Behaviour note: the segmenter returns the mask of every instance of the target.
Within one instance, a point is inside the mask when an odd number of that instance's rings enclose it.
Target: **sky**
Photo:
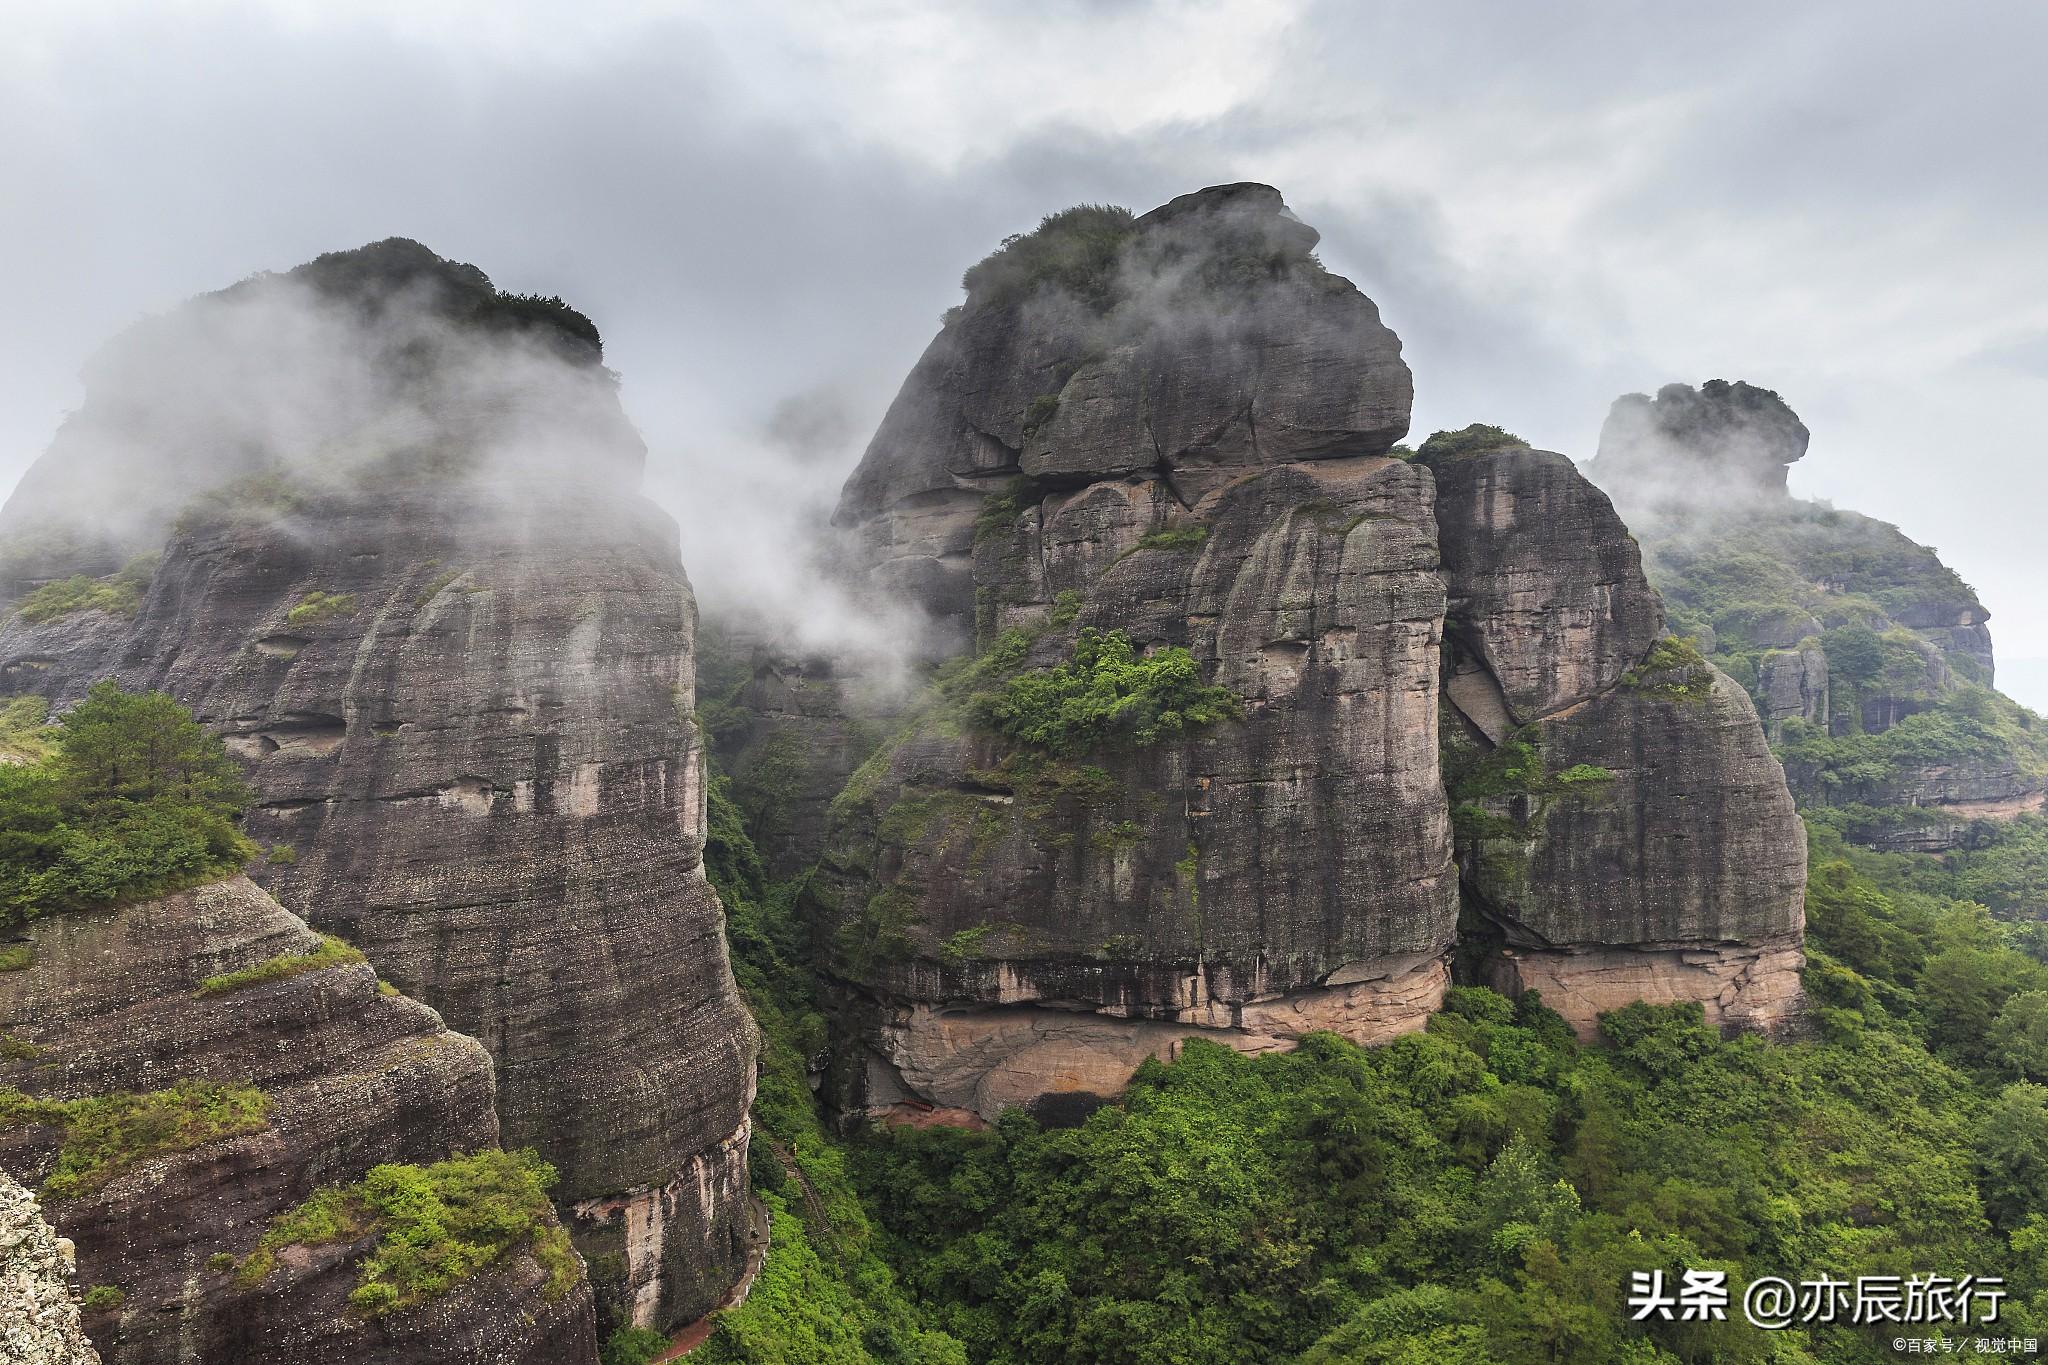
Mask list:
[[[1044,213],[1084,200],[1146,209],[1203,184],[1264,180],[1323,233],[1322,260],[1377,300],[1416,374],[1415,434],[1488,421],[1584,461],[1612,398],[1677,380],[1743,379],[1780,391],[1815,434],[1791,488],[1891,521],[1939,550],[1987,602],[2009,692],[2048,711],[2048,600],[2041,520],[2048,507],[2048,81],[2048,7],[2031,0],[1761,4],[1315,0],[729,3],[334,0],[9,0],[0,24],[0,488],[10,487],[79,397],[77,370],[94,348],[133,319],[252,273],[396,234],[483,267],[503,289],[560,295],[596,319],[650,450],[649,488],[682,522],[685,561],[709,609],[772,602],[804,515],[827,506],[971,263]]]

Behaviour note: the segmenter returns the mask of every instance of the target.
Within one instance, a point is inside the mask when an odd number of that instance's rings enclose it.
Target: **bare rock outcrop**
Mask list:
[[[258,797],[247,830],[277,849],[256,874],[291,910],[359,945],[384,976],[484,1043],[495,1063],[498,1113],[508,1146],[535,1148],[561,1172],[559,1195],[604,1296],[645,1325],[692,1320],[722,1299],[746,1261],[746,1150],[756,1039],[728,967],[721,908],[703,873],[703,742],[693,715],[695,607],[671,520],[636,492],[644,456],[587,320],[557,302],[496,294],[481,274],[406,243],[383,243],[197,301],[122,346],[115,390],[96,386],[20,496],[28,510],[73,508],[138,459],[190,460],[179,510],[158,505],[162,479],[120,524],[126,536],[169,536],[131,611],[89,609],[0,625],[0,678],[65,704],[101,675],[176,695],[244,761]],[[175,323],[191,335],[173,367],[156,332]],[[213,400],[198,402],[158,372],[168,367]],[[281,368],[262,363],[267,339],[285,350]],[[160,449],[151,445],[155,409],[167,411]],[[222,393],[245,375],[269,389]],[[234,461],[204,457],[223,442]]]
[[[0,1166],[23,1182],[51,1182],[45,1213],[76,1246],[80,1280],[102,1288],[103,1303],[88,1302],[87,1327],[110,1363],[249,1362],[304,1365],[341,1359],[538,1365],[595,1359],[589,1283],[552,1284],[533,1256],[518,1250],[421,1308],[369,1319],[349,1305],[365,1243],[290,1251],[259,1284],[245,1284],[236,1273],[275,1216],[382,1163],[426,1164],[498,1145],[491,1060],[475,1040],[449,1031],[433,1011],[380,985],[375,970],[360,958],[212,991],[206,981],[319,949],[322,939],[245,878],[110,910],[62,913],[30,922],[22,934],[31,965],[0,977],[0,1029],[8,1041],[0,1084],[41,1103],[168,1093],[185,1084],[254,1088],[261,1116],[214,1127],[180,1108],[203,1141],[167,1140],[156,1129],[137,1129],[87,1174],[66,1157],[66,1127],[31,1114],[0,1129]]]
[[[1634,541],[1606,497],[1559,455],[1471,437],[1433,440],[1420,456],[1437,474],[1437,519],[1452,613],[1445,758],[1468,908],[1499,942],[1475,953],[1485,975],[1511,989],[1539,988],[1550,1005],[1587,1033],[1598,1013],[1634,998],[1700,1000],[1718,1025],[1777,1029],[1797,1011],[1805,867],[1804,839],[1786,785],[1746,693],[1682,643],[1662,638],[1662,607],[1642,574]]]
[[[17,1365],[100,1365],[101,1357],[83,1332],[73,1285],[76,1265],[75,1248],[68,1238],[60,1238],[44,1220],[34,1196],[4,1171],[0,1171],[0,1357]]]
[[[984,499],[1016,477],[1066,487],[1135,475],[1153,477],[1161,494],[1188,506],[1240,469],[1308,459],[1385,453],[1406,432],[1413,385],[1396,336],[1381,323],[1376,306],[1347,281],[1323,270],[1310,253],[1319,235],[1294,217],[1270,186],[1239,184],[1200,190],[1135,219],[1119,210],[1081,208],[1053,217],[967,273],[968,298],[919,360],[844,490],[835,520],[860,535],[864,571],[874,587],[920,602],[962,642],[975,610],[974,536]]]
[[[1590,472],[1613,496],[1642,540],[1646,569],[1671,610],[1673,624],[1749,691],[1783,757],[1792,788],[1803,805],[1866,807],[1847,816],[1850,836],[1878,846],[1936,851],[1969,841],[2004,812],[2030,809],[2048,794],[2048,726],[1991,690],[1996,673],[1986,611],[1972,590],[1933,552],[1886,523],[1787,494],[1784,469],[1804,453],[1808,431],[1777,394],[1745,384],[1711,381],[1698,388],[1667,384],[1653,400],[1632,394],[1615,401]]]

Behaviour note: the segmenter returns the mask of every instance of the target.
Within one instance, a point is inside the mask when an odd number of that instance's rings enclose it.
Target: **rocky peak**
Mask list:
[[[1784,494],[1788,467],[1805,455],[1809,440],[1809,430],[1776,392],[1742,382],[1716,379],[1695,388],[1679,382],[1663,386],[1653,399],[1638,393],[1616,399],[1602,428],[1593,474],[1598,481],[1633,500],[1653,500],[1668,490],[1696,500],[1706,488],[1739,493]]]
[[[1276,189],[1244,183],[1201,190],[1138,217],[1112,206],[1081,206],[1047,217],[1035,232],[1010,239],[964,276],[967,296],[914,369],[843,492],[835,521],[856,531],[861,564],[874,588],[919,603],[963,641],[972,609],[971,548],[983,500],[1020,482],[1036,492],[1157,474],[1171,498],[1187,507],[1247,469],[1310,459],[1383,454],[1406,433],[1413,386],[1396,337],[1381,322],[1374,303],[1310,254],[1318,235],[1289,212]]]

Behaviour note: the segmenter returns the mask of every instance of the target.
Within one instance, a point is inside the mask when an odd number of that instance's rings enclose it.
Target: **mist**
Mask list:
[[[973,262],[1050,210],[1090,201],[1144,210],[1201,185],[1249,178],[1275,184],[1322,237],[1320,257],[1377,301],[1416,375],[1415,435],[1487,421],[1584,460],[1615,395],[1718,375],[1777,388],[1815,433],[1791,489],[1892,522],[1941,552],[1985,598],[2003,659],[2048,658],[2035,509],[2048,502],[2033,415],[2047,402],[2048,152],[2035,137],[2048,97],[2027,67],[2048,36],[2039,6],[1995,2],[1956,16],[1902,3],[1660,13],[1581,3],[1526,13],[1499,6],[1202,3],[903,9],[596,4],[570,29],[539,5],[306,6],[205,0],[173,8],[84,0],[12,7],[0,22],[0,121],[37,133],[0,143],[11,211],[0,217],[0,482],[18,475],[80,402],[79,360],[138,316],[247,275],[400,233],[486,270],[504,289],[563,297],[596,320],[648,454],[647,487],[682,522],[684,559],[708,613],[807,597],[796,537],[827,505]],[[829,395],[845,428],[793,452],[776,413]],[[841,609],[815,600],[805,619],[830,632]]]

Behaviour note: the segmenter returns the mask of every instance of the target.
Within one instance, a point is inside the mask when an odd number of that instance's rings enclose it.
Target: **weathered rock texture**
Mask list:
[[[186,1080],[253,1084],[269,1097],[268,1123],[259,1131],[140,1161],[97,1189],[49,1202],[48,1216],[76,1245],[81,1281],[120,1290],[120,1307],[91,1314],[86,1324],[110,1362],[328,1362],[343,1358],[403,1362],[574,1362],[594,1359],[595,1343],[588,1284],[550,1299],[540,1265],[523,1254],[483,1271],[444,1300],[368,1322],[346,1310],[362,1246],[292,1253],[253,1291],[238,1286],[226,1257],[248,1255],[271,1219],[326,1186],[354,1181],[380,1162],[424,1163],[497,1145],[491,1064],[483,1049],[416,1001],[382,992],[368,964],[339,965],[211,997],[196,992],[202,980],[317,947],[317,934],[241,877],[112,911],[65,913],[30,922],[24,934],[34,956],[27,970],[0,976],[0,1027],[16,1045],[0,1068],[0,1083],[50,1101],[165,1088]],[[0,1167],[32,1183],[45,1178],[63,1131],[32,1124],[0,1132]]]
[[[1934,553],[1883,522],[1788,496],[1784,469],[1805,452],[1808,431],[1775,393],[1713,380],[1696,391],[1683,384],[1616,400],[1590,472],[1610,491],[1643,541],[1647,569],[1671,607],[1674,624],[1751,692],[1772,739],[1782,743],[1791,787],[1804,804],[1871,807],[1847,826],[1852,836],[1882,846],[1936,850],[1968,841],[1999,813],[2033,808],[2048,792],[2048,726],[1990,691],[1995,665],[1985,609],[1971,590]],[[1896,743],[1878,738],[1907,725]]]
[[[1559,455],[1512,445],[1438,457],[1424,450],[1438,483],[1437,515],[1451,615],[1450,776],[1468,910],[1502,939],[1485,970],[1510,988],[1540,988],[1547,1003],[1586,1032],[1600,1012],[1632,999],[1700,999],[1718,1024],[1777,1028],[1797,1010],[1805,866],[1804,840],[1781,772],[1745,693],[1706,663],[1661,640],[1663,610],[1642,574],[1634,542],[1608,500]]]
[[[1232,186],[1188,196],[1126,225],[1092,276],[1016,277],[1041,246],[1071,261],[1064,217],[968,273],[968,300],[909,378],[842,499],[839,518],[861,538],[872,585],[904,595],[1028,669],[1062,663],[1083,630],[1123,631],[1141,651],[1185,647],[1205,678],[1239,697],[1243,716],[1191,733],[1057,757],[1002,741],[976,724],[971,690],[989,685],[987,659],[939,688],[831,803],[823,860],[810,885],[846,1027],[836,1077],[842,1102],[872,1110],[1069,1113],[1121,1088],[1138,1063],[1197,1033],[1255,1052],[1328,1028],[1367,1043],[1419,1026],[1446,987],[1460,894],[1439,750],[1439,696],[1452,697],[1453,740],[1478,755],[1535,731],[1560,768],[1607,764],[1603,793],[1544,808],[1488,817],[1514,826],[1514,886],[1495,885],[1478,843],[1460,842],[1466,895],[1480,897],[1495,966],[1509,947],[1581,1026],[1625,993],[1706,1001],[1721,1024],[1775,1026],[1795,1005],[1804,852],[1781,773],[1740,690],[1717,680],[1697,704],[1626,686],[1658,646],[1663,612],[1613,507],[1563,459],[1521,449],[1430,466],[1383,457],[1406,424],[1409,378],[1372,305],[1305,254],[1314,239],[1264,187]]]
[[[497,1107],[508,1145],[535,1147],[562,1172],[560,1191],[608,1304],[627,1303],[641,1322],[687,1321],[717,1302],[744,1267],[746,1138],[756,1040],[727,966],[721,909],[702,872],[703,754],[694,718],[694,603],[678,559],[675,524],[636,493],[642,454],[608,378],[594,397],[595,331],[503,349],[500,326],[430,308],[424,321],[376,289],[359,305],[378,321],[364,344],[381,360],[388,333],[452,361],[369,393],[387,411],[351,412],[326,424],[370,450],[345,478],[320,474],[299,446],[276,449],[265,480],[230,484],[181,514],[132,623],[85,611],[34,627],[17,618],[0,627],[0,679],[67,703],[101,674],[177,695],[245,761],[258,798],[248,832],[296,857],[273,856],[258,874],[286,905],[363,948],[382,974],[485,1044],[496,1063]],[[471,269],[438,263],[456,299]],[[270,325],[269,310],[235,316],[245,327]],[[396,442],[388,423],[425,443]],[[407,276],[407,296],[432,285]]]
[[[1188,505],[1239,469],[1306,459],[1383,453],[1406,432],[1413,385],[1395,335],[1381,324],[1376,306],[1347,281],[1322,270],[1309,254],[1319,235],[1289,214],[1276,190],[1247,183],[1186,195],[1122,227],[1117,247],[1086,277],[1017,281],[1001,268],[970,272],[968,300],[921,357],[844,490],[835,521],[858,530],[873,583],[919,602],[963,639],[975,606],[974,531],[985,497],[1015,477],[1068,486],[1143,474],[1153,479],[1156,495]]]
[[[0,1170],[0,1358],[17,1365],[100,1365],[100,1356],[82,1330],[74,1290],[75,1248],[68,1238],[60,1238],[44,1220],[33,1194]]]

